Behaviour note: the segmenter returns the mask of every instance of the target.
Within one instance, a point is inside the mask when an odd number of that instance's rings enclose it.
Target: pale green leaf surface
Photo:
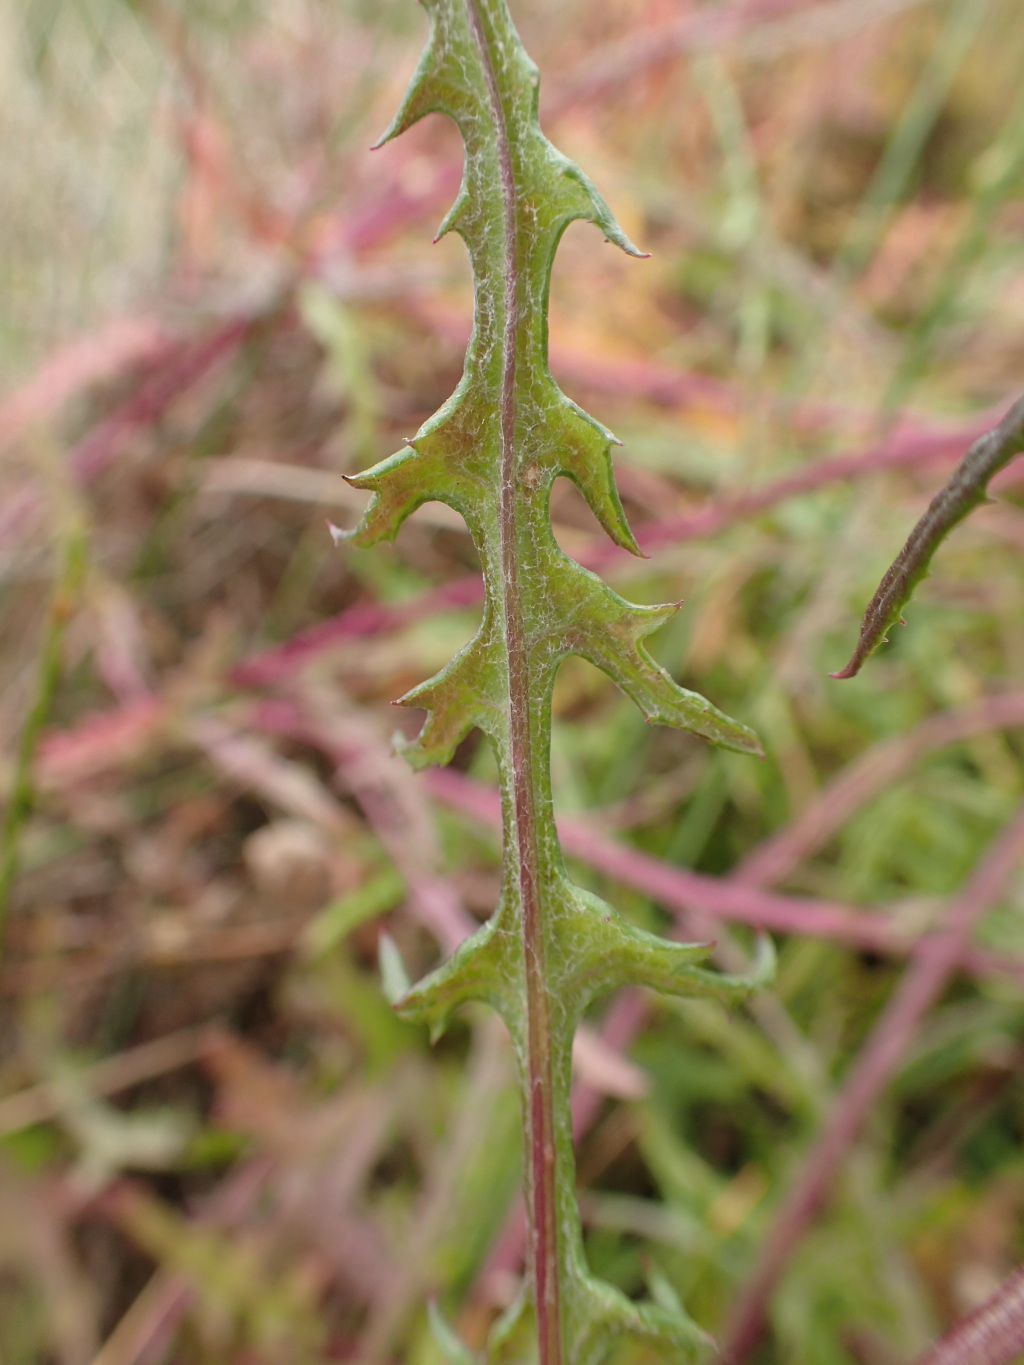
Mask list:
[[[534,1331],[548,1342],[541,1359],[599,1365],[616,1339],[631,1336],[685,1354],[707,1339],[690,1320],[663,1305],[637,1305],[587,1272],[575,1193],[570,1107],[572,1037],[584,1007],[599,993],[635,983],[673,994],[735,994],[752,988],[700,968],[711,947],[670,943],[635,928],[600,900],[574,886],[566,875],[554,823],[549,768],[551,691],[560,662],[576,653],[608,674],[650,721],[680,726],[724,747],[759,755],[754,733],[676,683],[647,653],[641,642],[675,614],[676,605],[634,606],[561,551],[552,534],[549,506],[552,484],[561,475],[572,480],[613,542],[638,554],[615,487],[611,455],[614,437],[560,392],[547,365],[547,307],[552,263],[561,235],[572,220],[589,220],[630,255],[639,256],[586,176],[547,141],[537,122],[538,72],[519,42],[503,0],[426,0],[432,33],[411,85],[382,144],[434,111],[454,119],[465,141],[464,183],[438,234],[457,231],[467,244],[474,274],[475,316],[463,376],[454,394],[403,449],[349,481],[372,497],[353,539],[363,546],[394,538],[405,519],[426,501],[442,501],[464,516],[484,568],[485,604],[479,632],[441,672],[400,699],[428,712],[421,734],[404,749],[414,766],[447,762],[474,726],[486,733],[497,756],[503,798],[505,851],[502,896],[494,916],[445,963],[398,1001],[400,1012],[440,1035],[455,1010],[475,1000],[499,1011],[510,1030],[526,1092],[544,1075],[550,1103],[555,1213],[548,1235],[557,1263],[555,1307],[539,1312],[532,1287],[492,1333],[491,1360],[520,1362]],[[538,1150],[531,1104],[523,1104],[527,1155]],[[540,1178],[526,1161],[527,1208]]]

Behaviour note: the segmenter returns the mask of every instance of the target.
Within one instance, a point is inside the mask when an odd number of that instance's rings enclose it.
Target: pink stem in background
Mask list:
[[[825,31],[814,21],[842,8],[835,0],[749,0],[738,4],[696,7],[655,27],[640,28],[593,51],[584,67],[572,73],[552,99],[541,101],[545,117],[560,114],[569,106],[605,99],[610,89],[623,84],[639,89],[652,70],[688,54],[724,49],[742,53],[747,42],[756,49],[771,54],[802,45],[806,38],[827,43],[838,35]],[[848,3],[848,11],[861,10],[858,26],[878,23],[890,17],[892,8],[908,8],[922,0],[910,0],[886,9]]]
[[[590,54],[585,68],[571,74],[568,82],[557,91],[553,99],[544,101],[545,114],[556,115],[572,104],[590,102],[605,96],[611,87],[633,82],[636,77],[683,55],[729,46],[746,29],[801,9],[812,7],[815,0],[747,0],[727,7],[692,8],[670,22],[638,29],[627,36],[615,39]]]
[[[150,746],[173,717],[173,704],[168,698],[154,695],[134,700],[114,709],[88,713],[69,729],[46,732],[40,744],[38,755],[38,773],[41,783],[53,785],[81,781],[134,760]]]
[[[767,510],[785,499],[888,468],[919,465],[960,455],[964,443],[992,425],[988,414],[941,431],[917,429],[860,452],[825,459],[740,498],[726,499],[699,512],[640,527],[637,538],[644,551],[714,534],[737,520]],[[484,600],[481,576],[475,574],[430,591],[413,600],[395,604],[358,604],[237,665],[229,676],[235,686],[264,687],[279,683],[331,648],[348,639],[378,634],[419,621],[435,612],[471,606]],[[624,561],[627,553],[602,540],[578,555],[584,566],[596,570]]]
[[[748,37],[762,50],[794,45],[790,36],[813,32],[822,43],[831,39],[814,20],[836,11],[836,0],[747,0],[741,4],[693,9],[668,22],[615,39],[593,53],[562,81],[545,86],[542,93],[542,117],[547,122],[578,106],[588,106],[615,87],[633,83],[649,69],[690,53],[724,48]],[[433,166],[429,181],[412,189],[407,178],[395,170],[375,182],[375,192],[362,203],[347,204],[307,256],[306,269],[329,280],[339,255],[369,251],[391,238],[405,226],[426,216],[438,205],[450,203],[459,190],[463,168],[454,162]],[[891,17],[891,11],[880,7],[864,16],[863,23],[876,23]],[[390,165],[402,166],[401,156],[422,156],[418,152],[392,147]],[[908,8],[923,0],[893,0],[896,8]],[[855,0],[846,0],[851,12]],[[708,386],[721,383],[708,378]]]
[[[959,1323],[918,1361],[916,1365],[1014,1365],[1024,1354],[1024,1266],[1011,1274],[994,1294],[979,1308]]]
[[[738,877],[716,878],[678,868],[622,844],[583,821],[559,820],[560,837],[567,852],[623,883],[637,888],[682,916],[698,909],[721,919],[775,932],[796,933],[832,938],[867,951],[887,954],[922,953],[931,938],[905,935],[882,914],[835,902],[775,894],[742,882]],[[122,763],[134,761],[174,718],[171,701],[147,697],[112,712],[91,714],[69,731],[49,733],[40,746],[39,779],[50,786],[86,780]],[[427,772],[424,779],[438,800],[448,806],[498,829],[501,820],[498,793],[450,769]],[[322,749],[324,736],[313,730],[292,702],[271,699],[258,704],[249,720],[256,729],[296,736]],[[978,977],[1003,976],[1024,980],[1024,960],[977,949],[967,949],[962,965]]]
[[[767,510],[791,497],[807,494],[829,485],[891,468],[910,467],[958,456],[964,442],[987,430],[991,424],[990,414],[941,430],[915,428],[908,432],[898,433],[881,443],[857,452],[818,460],[798,472],[774,481],[750,493],[722,500],[696,513],[643,526],[638,531],[638,542],[645,551],[684,540],[711,536],[736,521]],[[615,547],[602,545],[584,560],[588,568],[599,568],[621,554]]]
[[[711,409],[735,416],[743,413],[754,401],[771,413],[784,416],[787,431],[816,432],[823,429],[844,431],[848,438],[860,431],[877,431],[878,412],[827,400],[809,399],[788,403],[771,394],[754,393],[730,381],[646,357],[606,353],[554,338],[549,345],[550,364],[558,382],[609,396],[644,401],[660,407]],[[430,294],[404,297],[405,308],[433,335],[450,342],[455,351],[463,352],[471,334],[472,322],[470,314]],[[940,434],[947,428],[934,421],[903,413],[888,430],[887,444]]]
[[[121,360],[147,358],[150,372],[133,394],[104,418],[70,451],[66,459],[73,479],[82,486],[100,475],[116,460],[130,438],[154,423],[176,399],[236,352],[255,324],[251,317],[235,317],[196,340],[166,339],[158,342],[155,332],[146,349],[140,336],[138,354],[126,347]],[[41,494],[29,484],[15,491],[0,514],[0,545],[13,537],[21,540],[32,525],[43,499]],[[23,391],[21,404],[12,399],[11,430],[17,430],[26,409],[35,420],[42,417],[42,395]],[[55,409],[74,390],[69,383],[61,384],[58,376],[53,382]],[[83,386],[89,380],[80,373]],[[58,415],[51,409],[46,416]]]
[[[131,367],[157,361],[173,342],[161,325],[154,318],[129,316],[111,319],[95,332],[70,342],[53,353],[29,379],[0,402],[0,447],[35,427],[50,421],[68,401],[94,385],[115,380]]]
[[[373,636],[417,622],[436,613],[472,605],[483,600],[482,578],[474,575],[427,592],[411,600],[394,604],[360,603],[323,622],[297,633],[288,640],[237,664],[229,675],[230,682],[237,687],[267,687],[282,682],[321,654],[348,640]]]
[[[932,752],[994,730],[1024,726],[1024,692],[1013,692],[986,698],[972,706],[930,717],[914,730],[874,746],[831,781],[817,795],[813,803],[775,835],[762,842],[737,868],[732,877],[746,884],[768,885],[780,882],[839,831],[859,808],[902,776],[919,759]]]
[[[743,1365],[763,1335],[769,1301],[797,1245],[819,1213],[842,1161],[856,1142],[868,1114],[899,1067],[926,1016],[961,963],[971,934],[983,913],[999,898],[1024,851],[1024,810],[1023,806],[977,867],[963,892],[952,902],[942,928],[924,942],[928,945],[914,960],[858,1056],[800,1172],[785,1197],[762,1244],[753,1275],[738,1300],[727,1334],[723,1356],[732,1365]]]
[[[716,878],[678,868],[618,842],[579,820],[558,820],[559,835],[566,852],[623,883],[643,892],[679,915],[698,910],[724,920],[774,932],[795,933],[836,939],[863,950],[885,954],[910,953],[925,960],[943,931],[914,938],[901,934],[887,917],[835,903],[774,894],[727,878]],[[439,802],[496,828],[501,824],[498,793],[450,769],[429,771],[424,777]],[[1024,961],[968,948],[963,955],[963,965],[979,975],[1003,974],[1024,980]]]
[[[256,319],[249,316],[239,316],[231,319],[195,340],[171,344],[164,362],[130,397],[105,418],[69,453],[69,465],[79,483],[88,483],[110,466],[120,453],[124,445],[135,433],[156,421],[178,397],[234,354],[252,330]]]

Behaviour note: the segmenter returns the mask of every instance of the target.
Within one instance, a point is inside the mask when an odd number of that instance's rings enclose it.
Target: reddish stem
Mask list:
[[[504,302],[500,404],[500,473],[499,536],[509,695],[508,761],[515,847],[506,851],[506,858],[513,858],[521,911],[526,994],[527,1037],[526,1042],[528,1162],[527,1198],[539,1365],[562,1365],[562,1340],[558,1244],[555,1129],[551,1026],[540,893],[541,879],[532,705],[531,660],[524,618],[519,563],[516,381],[517,343],[521,312],[515,169],[503,105],[477,0],[467,0],[467,12],[487,86],[498,154],[504,225],[503,258]]]
[[[698,910],[722,920],[740,923],[773,932],[795,933],[832,938],[875,953],[926,955],[935,937],[927,935],[912,939],[899,933],[888,918],[839,903],[775,894],[732,878],[718,878],[674,867],[638,850],[617,843],[602,832],[579,820],[565,819],[558,822],[559,840],[565,851],[630,887],[640,890],[681,916]],[[497,793],[452,770],[435,770],[424,777],[438,801],[475,819],[500,827],[500,807]],[[1024,979],[1024,961],[969,948],[962,956],[961,965],[982,977],[998,974]]]
[[[1024,1353],[1024,1267],[1020,1267],[1008,1277],[996,1292],[984,1304],[954,1327],[950,1333],[937,1343],[918,1361],[917,1365],[1014,1365]]]
[[[805,494],[826,486],[885,469],[917,465],[959,454],[966,440],[972,440],[992,424],[989,413],[943,430],[915,430],[895,435],[882,444],[866,450],[820,460],[799,473],[772,482],[749,494],[723,500],[697,512],[640,527],[637,535],[641,547],[647,553],[663,545],[711,536],[739,519],[765,511],[788,498]],[[346,639],[377,634],[421,620],[433,612],[473,605],[484,598],[481,577],[475,574],[430,591],[410,601],[393,604],[361,603],[292,637],[284,643],[240,663],[231,673],[232,684],[244,687],[270,686],[287,678],[312,659]],[[604,541],[594,543],[577,557],[586,567],[596,571],[621,561],[624,551]]]

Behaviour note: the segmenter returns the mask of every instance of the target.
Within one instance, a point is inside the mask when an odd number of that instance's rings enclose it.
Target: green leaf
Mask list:
[[[378,951],[382,985],[385,997],[394,1006],[408,994],[410,983],[404,964],[397,946],[388,933],[382,932],[379,939]]]
[[[638,554],[615,487],[612,460],[613,435],[561,393],[548,368],[547,309],[552,263],[560,238],[572,220],[588,220],[626,253],[639,256],[589,179],[544,138],[537,116],[539,78],[512,25],[504,0],[424,0],[432,23],[428,44],[397,115],[378,146],[435,111],[454,119],[466,144],[463,185],[438,234],[456,231],[467,244],[474,275],[475,318],[462,379],[453,395],[402,449],[349,481],[372,496],[352,539],[363,547],[395,537],[405,519],[426,501],[441,501],[463,515],[482,563],[486,602],[475,638],[438,674],[400,699],[427,712],[421,733],[404,751],[414,766],[446,762],[474,726],[486,733],[497,757],[503,800],[504,861],[501,900],[492,918],[427,979],[406,990],[391,940],[380,942],[385,985],[403,1017],[423,1023],[437,1038],[456,1009],[475,1000],[501,1013],[513,1039],[524,1097],[525,1192],[530,1228],[530,1274],[521,1302],[493,1329],[491,1360],[520,1359],[523,1331],[533,1331],[541,1365],[599,1365],[616,1339],[633,1337],[686,1353],[707,1341],[686,1316],[663,1305],[638,1305],[588,1274],[576,1204],[570,1104],[572,1038],[585,1005],[597,994],[633,982],[675,994],[734,994],[752,988],[702,969],[710,947],[670,943],[634,928],[603,902],[575,887],[566,875],[554,823],[549,770],[551,692],[560,662],[575,653],[603,669],[651,721],[679,726],[723,747],[759,755],[755,734],[673,680],[645,651],[642,641],[675,614],[676,605],[632,605],[560,550],[552,533],[549,504],[555,478],[571,478],[613,542]],[[452,1338],[448,1355],[462,1365],[467,1358]]]

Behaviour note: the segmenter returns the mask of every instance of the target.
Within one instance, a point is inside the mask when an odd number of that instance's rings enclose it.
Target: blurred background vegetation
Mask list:
[[[413,0],[23,0],[0,7],[0,603],[4,822],[0,840],[0,1359],[7,1365],[438,1363],[424,1305],[433,1294],[474,1343],[513,1293],[521,1259],[517,1099],[501,1027],[473,1013],[434,1048],[383,1003],[375,952],[384,925],[415,975],[492,909],[499,877],[494,829],[473,816],[494,773],[486,750],[469,740],[447,785],[412,775],[391,752],[391,733],[417,719],[388,705],[469,639],[479,614],[476,556],[459,518],[432,504],[409,523],[392,550],[332,549],[324,522],[352,523],[362,500],[340,478],[397,449],[457,383],[472,301],[462,243],[430,240],[460,180],[458,136],[437,118],[371,156],[415,63],[427,24]],[[653,896],[649,860],[607,860],[623,848],[739,886],[784,890],[807,932],[780,934],[777,985],[746,1012],[700,1002],[619,1000],[594,1013],[580,1057],[579,1181],[592,1263],[627,1292],[675,1293],[711,1332],[721,1329],[781,1198],[921,935],[934,925],[1022,797],[1024,500],[1012,476],[945,548],[902,629],[856,681],[834,684],[876,580],[954,461],[1020,389],[1024,359],[1024,31],[1018,0],[517,1],[513,12],[541,72],[545,131],[593,177],[649,260],[633,263],[575,224],[555,264],[551,365],[564,388],[621,436],[620,487],[649,560],[606,549],[583,503],[563,479],[552,504],[559,543],[639,601],[687,600],[655,648],[672,673],[760,731],[769,757],[762,765],[645,724],[599,672],[573,659],[559,677],[552,757],[559,810],[581,827],[575,872],[645,926],[716,937],[734,957],[747,931],[718,921],[689,882]],[[985,918],[973,957],[929,1016],[780,1284],[758,1361],[790,1365],[903,1362],[988,1294],[1024,1255],[1024,875],[1019,871]]]

